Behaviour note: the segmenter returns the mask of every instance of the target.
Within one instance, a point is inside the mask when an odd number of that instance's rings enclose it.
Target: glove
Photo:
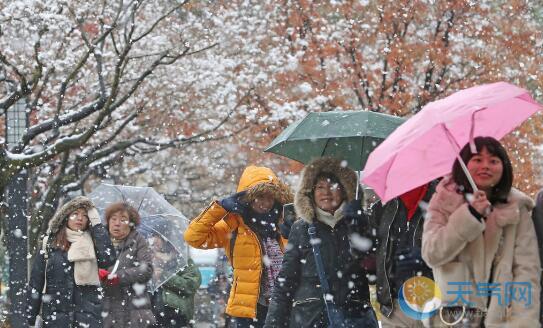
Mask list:
[[[246,191],[241,191],[243,192],[240,192],[225,198],[219,201],[219,203],[227,212],[242,214],[247,208],[248,204],[242,200],[242,198],[246,193]]]
[[[396,267],[396,272],[411,272],[420,270],[426,267],[426,265],[421,255],[421,250],[419,247],[415,247],[409,250],[399,252],[394,256]]]
[[[359,200],[353,200],[346,205],[343,210],[343,214],[349,224],[352,228],[352,232],[358,232],[362,236],[368,236],[371,232],[371,228],[368,216],[363,209],[362,204],[362,200],[358,199]]]
[[[292,225],[295,221],[296,220],[296,216],[293,204],[287,204],[283,206],[283,219],[278,225],[281,235],[283,238],[288,239]]]
[[[99,269],[98,273],[99,277],[99,280],[103,282],[105,282],[106,281],[109,274],[109,271],[108,271],[104,269]]]
[[[364,216],[364,211],[362,207],[362,200],[358,199],[358,200],[355,199],[346,204],[346,205],[343,210],[343,215],[346,217],[357,219],[363,216]]]
[[[109,286],[118,286],[120,282],[119,276],[115,274],[112,276],[108,276],[106,281],[106,285]]]
[[[91,208],[87,210],[87,213],[91,226],[95,226],[101,223],[100,217],[98,212],[96,208],[95,207],[91,207]]]

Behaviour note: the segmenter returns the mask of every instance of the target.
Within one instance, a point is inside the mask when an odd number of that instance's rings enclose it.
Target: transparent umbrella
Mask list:
[[[148,241],[153,252],[153,261],[154,273],[149,286],[154,291],[186,265],[187,253],[187,248],[184,241],[183,234],[189,224],[189,220],[151,187],[140,187],[105,184],[100,184],[88,197],[93,201],[101,215],[102,220],[106,220],[104,214],[106,208],[113,203],[123,201],[137,209],[141,217],[141,223],[138,230]]]
[[[155,290],[174,275],[187,264],[186,257],[186,248],[183,244],[180,248],[173,243],[177,241],[177,235],[183,236],[179,233],[178,226],[167,217],[160,215],[155,215],[151,216],[146,216],[138,228],[138,230],[148,241],[153,254],[153,275],[150,284],[152,289]]]

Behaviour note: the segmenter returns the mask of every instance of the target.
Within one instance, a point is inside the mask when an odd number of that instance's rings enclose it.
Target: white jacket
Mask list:
[[[541,276],[537,240],[531,217],[533,202],[528,196],[516,189],[512,189],[505,204],[496,204],[486,219],[481,222],[472,215],[463,196],[456,192],[456,185],[450,177],[446,177],[439,184],[430,202],[422,239],[422,256],[426,263],[433,269],[435,281],[440,287],[445,303],[453,301],[458,295],[447,295],[447,291],[458,291],[458,286],[448,285],[448,282],[471,282],[471,288],[463,287],[464,290],[471,290],[471,295],[463,295],[464,299],[474,303],[474,307],[487,311],[484,327],[539,327],[539,309],[540,305],[539,294]],[[531,283],[531,306],[526,307],[526,301],[510,301],[506,303],[505,292],[507,283],[524,283]],[[487,307],[488,297],[477,295],[477,283],[498,283],[500,297],[492,295]]]

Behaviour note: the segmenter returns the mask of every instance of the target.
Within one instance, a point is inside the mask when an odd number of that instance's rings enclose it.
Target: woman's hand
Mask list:
[[[243,197],[246,193],[246,191],[242,191],[235,194],[225,198],[224,198],[218,202],[227,212],[242,214],[245,209],[247,205],[242,199]]]
[[[484,217],[486,217],[490,211],[491,208],[491,204],[488,200],[484,191],[480,190],[479,190],[475,192],[474,191],[473,198],[470,203],[471,206],[479,213]]]
[[[118,286],[120,282],[120,280],[117,274],[109,274],[107,278],[106,283],[109,286]]]
[[[119,277],[115,274],[110,274],[110,272],[104,269],[99,269],[98,273],[99,275],[99,280],[108,286],[114,286],[119,285]]]
[[[107,278],[109,274],[109,271],[108,271],[104,269],[99,269],[98,273],[99,275],[99,280],[104,282],[107,281]]]
[[[92,226],[95,226],[101,223],[100,217],[97,209],[95,208],[97,207],[92,207],[87,210],[87,215]]]
[[[278,223],[279,230],[282,237],[286,239],[288,239],[292,225],[295,221],[296,218],[293,216],[289,216],[289,215],[284,217],[282,221]]]

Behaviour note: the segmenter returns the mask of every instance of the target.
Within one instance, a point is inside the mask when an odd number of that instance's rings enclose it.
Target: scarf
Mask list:
[[[409,222],[415,214],[418,208],[419,203],[424,197],[430,185],[426,184],[407,192],[403,194],[399,197],[403,203],[407,210],[407,219]]]
[[[271,296],[271,292],[274,287],[274,283],[278,276],[282,265],[283,253],[280,246],[278,241],[276,239],[267,237],[262,243],[263,245],[263,251],[264,276],[263,291],[259,299],[259,303],[268,306]]]
[[[275,205],[269,212],[263,214],[257,213],[249,207],[245,212],[243,217],[245,224],[263,240],[267,238],[276,238],[278,231],[277,225],[280,214],[281,213],[279,205]]]
[[[67,239],[71,244],[68,253],[68,260],[74,263],[74,277],[76,285],[80,286],[87,285],[100,286],[100,283],[98,273],[98,266],[92,237],[88,231],[75,231],[70,229],[66,229]]]
[[[118,250],[123,242],[126,240],[126,237],[122,239],[116,239],[112,237],[111,236],[111,240],[112,244],[116,250]]]
[[[328,225],[333,228],[334,228],[337,223],[343,216],[343,211],[346,204],[344,201],[340,206],[334,213],[333,215],[317,207],[316,208],[316,214],[317,220],[318,220]]]

